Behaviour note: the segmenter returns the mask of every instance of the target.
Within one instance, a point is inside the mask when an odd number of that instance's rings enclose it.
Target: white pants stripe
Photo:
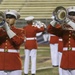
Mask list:
[[[59,75],[63,75],[62,72],[62,68],[60,68],[61,61],[62,55],[62,53],[60,52],[58,52],[59,54],[58,53],[59,57],[59,68],[58,66],[59,70]]]
[[[57,66],[58,64],[58,44],[50,44],[51,57],[52,63],[53,66]]]
[[[75,75],[75,70],[66,70],[62,69],[62,74],[65,75]]]
[[[7,52],[14,53],[19,53],[19,50],[12,49],[8,49]],[[4,49],[0,49],[0,52],[5,52],[5,50]]]
[[[24,73],[27,74],[28,74],[29,70],[29,63],[30,61],[29,62],[31,56],[31,74],[36,74],[36,58],[37,50],[35,49],[30,50],[26,49],[25,51],[25,55],[24,68]]]
[[[0,75],[22,75],[22,70],[18,70],[10,71],[5,71],[1,70],[0,73]]]

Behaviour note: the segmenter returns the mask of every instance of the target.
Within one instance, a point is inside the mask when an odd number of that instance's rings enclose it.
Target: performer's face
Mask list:
[[[75,16],[69,16],[70,19],[74,22],[75,22]]]
[[[6,21],[10,26],[14,25],[15,21],[15,19],[13,18],[9,19],[11,18],[7,18]]]
[[[10,15],[6,15],[6,21],[10,26],[14,25],[14,24],[16,20],[15,16]]]
[[[68,15],[69,19],[73,21],[74,23],[75,21],[75,11],[71,11],[73,12],[69,12]]]

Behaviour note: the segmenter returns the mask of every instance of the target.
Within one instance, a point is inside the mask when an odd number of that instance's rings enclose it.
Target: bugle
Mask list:
[[[41,28],[43,25],[45,29],[46,28],[46,24],[40,21],[36,20],[33,22],[33,25],[39,28]],[[35,35],[38,36],[42,35],[42,32],[40,32]]]
[[[58,8],[57,6],[53,12],[53,16],[54,16],[56,21],[61,22],[62,22],[66,19],[67,15],[67,13],[66,9],[62,6],[58,6]]]

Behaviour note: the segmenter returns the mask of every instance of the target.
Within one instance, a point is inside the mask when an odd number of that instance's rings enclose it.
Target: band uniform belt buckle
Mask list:
[[[72,47],[68,47],[68,50],[72,50]]]
[[[8,52],[8,49],[4,49],[4,52]]]

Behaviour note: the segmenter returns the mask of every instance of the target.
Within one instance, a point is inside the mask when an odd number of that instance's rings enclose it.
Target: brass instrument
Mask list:
[[[66,19],[67,13],[66,9],[62,6],[58,6],[58,8],[57,6],[53,12],[53,16],[54,16],[56,21],[61,22],[62,22]]]
[[[36,20],[33,22],[33,25],[37,26],[39,29],[42,25],[43,26],[46,28],[46,24],[40,21]]]
[[[5,16],[3,12],[1,10],[0,12],[0,27],[2,27],[4,25],[5,21]]]
[[[44,26],[44,28],[46,28],[46,24],[40,21],[36,20],[33,22],[33,26],[35,26],[39,28],[42,28],[40,27]],[[38,36],[42,35],[42,32],[40,32],[35,35]]]

